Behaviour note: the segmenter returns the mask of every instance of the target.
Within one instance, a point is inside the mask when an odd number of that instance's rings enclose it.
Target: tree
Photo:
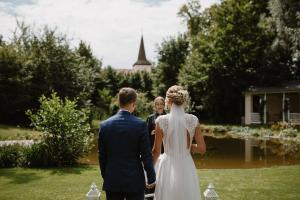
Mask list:
[[[137,104],[134,113],[137,116],[143,119],[146,119],[149,114],[153,112],[153,104],[151,100],[150,102],[145,93],[139,92],[138,95],[137,100]]]
[[[37,100],[43,94],[50,94],[54,89],[60,97],[68,97],[72,99],[79,97],[79,106],[85,106],[90,101],[91,95],[94,89],[94,81],[97,73],[101,66],[101,62],[96,59],[92,54],[90,47],[82,41],[77,49],[71,48],[68,40],[66,36],[59,33],[46,27],[39,31],[34,30],[23,23],[18,22],[18,26],[13,34],[12,40],[1,43],[0,56],[0,82],[2,83],[0,87],[1,97],[0,102],[5,108],[0,110],[1,121],[20,122],[24,122],[26,117],[24,111],[30,108],[37,108],[38,104]]]
[[[91,68],[95,68],[95,70],[99,73],[101,69],[102,63],[101,61],[100,61],[94,56],[91,48],[89,44],[88,46],[84,41],[80,41],[79,46],[76,50],[80,57],[82,57],[84,59],[85,63],[88,63]]]
[[[275,35],[273,42],[272,51],[273,54],[270,56],[277,58],[275,61],[277,63],[281,63],[285,60],[283,67],[287,68],[292,75],[291,79],[300,79],[300,24],[300,2],[297,0],[270,0],[268,4],[268,8],[271,15],[267,18],[267,22],[269,31]]]
[[[142,86],[143,88],[142,84],[143,80],[142,81],[141,73],[137,72],[138,73],[132,73],[124,76],[124,77],[122,78],[127,79],[128,83],[129,84],[125,87],[131,87],[137,90],[141,90],[143,89]]]
[[[188,0],[186,4],[185,4],[181,7],[179,13],[178,11],[178,16],[180,16],[187,24],[188,32],[190,36],[195,36],[199,33],[201,28],[202,28],[202,23],[205,22],[202,19],[201,5],[199,0]]]
[[[24,111],[27,109],[31,102],[31,98],[29,90],[30,85],[31,85],[30,81],[32,76],[30,69],[24,62],[26,60],[25,56],[19,53],[14,45],[10,44],[8,45],[2,44],[0,47],[0,122],[11,123],[25,120]]]
[[[95,88],[94,92],[92,96],[92,103],[94,107],[92,109],[94,117],[102,119],[114,113],[113,112],[111,108],[111,106],[114,96],[115,98],[117,94],[121,84],[123,80],[121,75],[116,72],[111,66],[102,69],[97,76],[95,80]]]
[[[203,54],[199,52],[199,49],[193,48],[185,63],[180,70],[178,77],[179,84],[186,88],[189,92],[191,99],[191,111],[201,114],[202,119],[203,117],[203,111],[208,106],[203,104],[208,103],[206,99],[209,92],[207,88],[208,76],[208,72],[211,66],[210,62],[206,61],[209,57],[204,58]],[[205,45],[201,45],[202,48]]]
[[[196,27],[197,34],[193,34],[190,38],[191,42],[191,52],[187,59],[186,63],[180,72],[179,79],[182,84],[187,82],[187,86],[191,92],[192,100],[194,104],[194,109],[198,111],[203,110],[207,113],[212,120],[218,122],[239,122],[243,112],[243,97],[242,92],[251,85],[255,85],[263,83],[269,70],[262,70],[266,64],[265,59],[267,55],[266,50],[270,48],[272,38],[265,30],[261,23],[261,15],[267,13],[267,3],[262,1],[255,1],[245,0],[241,1],[233,0],[228,0],[222,2],[207,9],[202,13],[195,16],[201,21],[206,23],[200,23],[200,28]]]
[[[48,94],[53,90],[57,91],[59,96],[72,98],[79,97],[80,99],[80,103],[83,104],[90,98],[90,95],[94,89],[94,81],[98,63],[95,58],[89,58],[84,55],[80,55],[80,51],[78,51],[71,49],[66,36],[62,36],[56,35],[55,31],[45,28],[41,36],[33,38],[31,51],[31,63],[34,73],[33,72],[32,85],[33,93],[36,93],[35,97],[42,94]],[[81,43],[79,50],[83,48],[83,43]]]
[[[233,0],[224,1],[213,13],[213,19],[215,23],[213,31],[214,44],[213,57],[213,64],[209,72],[208,90],[212,91],[208,98],[210,112],[215,114],[212,116],[215,121],[222,122],[240,122],[240,118],[243,113],[243,97],[242,92],[251,85],[261,84],[264,80],[260,73],[260,68],[264,67],[265,49],[269,49],[271,38],[265,32],[263,28],[259,26],[261,15],[266,12],[266,3],[261,1],[253,1],[245,0],[241,1]],[[220,111],[225,114],[219,116]]]
[[[4,45],[3,37],[0,33],[0,44],[1,46]]]
[[[188,53],[189,43],[185,35],[179,35],[176,37],[171,37],[168,39],[163,41],[158,48],[158,64],[154,70],[153,75],[153,93],[155,96],[160,95],[165,95],[165,93],[170,86],[175,85],[178,81],[178,74],[181,67],[184,63]]]
[[[153,81],[151,77],[152,74],[147,72],[141,72],[140,74],[141,76],[142,82],[141,89],[142,87],[141,91],[145,93],[147,98],[150,99],[152,99],[154,97],[151,92],[153,89]]]
[[[191,98],[191,110],[197,114],[201,114],[202,119],[204,117],[207,106],[208,101],[207,100],[208,93],[210,92],[207,88],[208,77],[208,73],[213,62],[212,58],[213,52],[213,38],[211,34],[212,30],[212,12],[216,6],[214,6],[201,12],[200,11],[201,6],[199,1],[189,1],[189,3],[182,8],[186,8],[181,10],[178,16],[184,17],[187,24],[188,30],[191,34],[190,33],[188,39],[190,42],[190,51],[187,57],[185,62],[180,70],[178,77],[179,84],[187,88],[190,94]],[[182,16],[183,12],[188,13],[193,12],[193,14],[185,15],[189,17]],[[197,25],[188,25],[196,21],[199,22]]]

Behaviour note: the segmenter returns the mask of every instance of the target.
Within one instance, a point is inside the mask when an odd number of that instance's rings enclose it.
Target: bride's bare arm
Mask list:
[[[206,151],[206,145],[202,134],[200,130],[200,126],[199,123],[195,130],[195,136],[196,144],[192,144],[191,149],[192,152],[195,153],[199,153],[204,154]]]
[[[152,149],[153,164],[155,164],[157,160],[160,155],[161,151],[161,147],[163,138],[163,133],[161,129],[158,124],[157,122],[155,129],[155,137],[153,151]]]

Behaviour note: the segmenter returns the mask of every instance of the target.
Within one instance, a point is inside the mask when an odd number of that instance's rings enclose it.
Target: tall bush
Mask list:
[[[59,166],[64,165],[72,165],[81,157],[85,155],[88,151],[89,144],[91,139],[90,130],[90,126],[88,122],[88,114],[86,109],[77,110],[77,101],[72,101],[66,98],[63,100],[58,97],[56,93],[52,93],[50,99],[43,96],[39,100],[41,105],[39,109],[34,115],[30,109],[27,113],[34,127],[43,133],[40,145],[41,145],[40,152],[47,154],[44,158],[47,158],[42,161],[43,165]]]

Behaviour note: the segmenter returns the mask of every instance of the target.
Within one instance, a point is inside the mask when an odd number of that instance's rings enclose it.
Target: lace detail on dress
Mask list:
[[[159,126],[162,130],[165,135],[167,133],[168,123],[168,118],[167,116],[169,115],[162,115],[158,117],[155,121],[156,124],[157,122]]]
[[[198,119],[195,115],[189,114],[185,114],[185,122],[186,128],[188,131],[191,137],[193,137],[195,133],[195,130],[198,125]],[[169,114],[167,115],[162,115],[158,117],[155,121],[155,123],[158,123],[160,128],[161,128],[164,134],[166,134],[168,129],[168,124]]]
[[[191,137],[193,137],[195,133],[195,130],[198,125],[199,122],[197,117],[194,115],[190,114],[186,114],[185,118],[186,126],[187,129]]]

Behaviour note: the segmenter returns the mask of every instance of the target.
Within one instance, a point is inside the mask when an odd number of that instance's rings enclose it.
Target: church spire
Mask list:
[[[133,66],[138,65],[151,65],[151,64],[146,58],[146,56],[144,46],[143,35],[141,38],[140,46],[139,50],[138,59],[134,64]]]

